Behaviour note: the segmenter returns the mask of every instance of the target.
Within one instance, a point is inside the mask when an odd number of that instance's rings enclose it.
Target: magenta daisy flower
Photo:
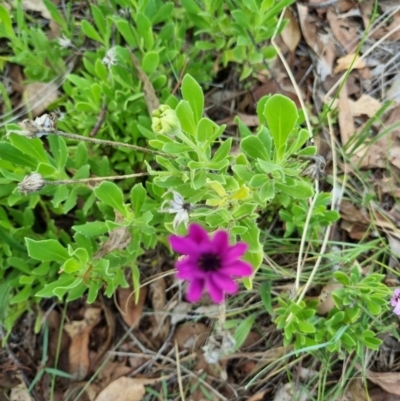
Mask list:
[[[395,289],[393,295],[391,299],[391,306],[395,308],[394,309],[393,311],[395,314],[400,316],[400,289],[398,288],[399,289]]]
[[[237,293],[238,285],[231,277],[247,277],[251,275],[253,270],[250,264],[241,260],[240,259],[246,251],[248,247],[246,243],[240,242],[232,246],[229,245],[229,237],[227,232],[223,231],[217,231],[211,240],[206,230],[199,225],[195,224],[190,224],[188,236],[184,237],[173,235],[169,237],[169,241],[173,250],[186,256],[181,260],[177,261],[176,265],[178,278],[189,281],[187,296],[188,302],[195,302],[200,299],[205,289],[208,292],[213,302],[218,303],[222,303],[224,296],[224,292],[231,294]]]

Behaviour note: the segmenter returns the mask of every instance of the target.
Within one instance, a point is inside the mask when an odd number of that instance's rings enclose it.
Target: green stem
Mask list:
[[[71,179],[63,180],[49,181],[45,180],[45,184],[48,185],[64,185],[68,184],[85,183],[107,181],[126,179],[130,178],[147,176],[150,174],[146,172],[142,173],[139,173],[133,174],[102,177],[97,177],[81,179]]]
[[[168,158],[176,158],[176,156],[163,152],[153,150],[135,145],[130,144],[121,142],[106,140],[95,138],[82,136],[77,134],[70,133],[66,133],[61,131],[54,131],[49,133],[50,134],[56,135],[71,139],[82,141],[91,142],[96,144],[112,146],[113,147],[124,147],[146,153],[157,155]]]

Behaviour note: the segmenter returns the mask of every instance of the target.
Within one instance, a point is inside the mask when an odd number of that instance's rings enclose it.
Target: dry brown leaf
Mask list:
[[[248,399],[247,401],[262,401],[266,399],[265,396],[270,393],[272,389],[270,388],[255,394]]]
[[[333,302],[332,292],[335,290],[343,287],[343,285],[339,283],[335,283],[333,282],[327,284],[323,287],[319,296],[317,297],[319,302],[317,308],[317,313],[320,315],[325,315],[331,310],[335,307],[334,300]]]
[[[329,23],[331,29],[333,34],[336,39],[344,49],[346,53],[354,53],[356,50],[359,43],[358,36],[359,24],[355,23],[353,18],[344,18],[344,15],[342,14],[338,16],[334,7],[329,7],[326,14],[326,18]],[[352,17],[354,15],[348,15]]]
[[[31,113],[34,118],[44,113],[46,109],[49,105],[57,100],[59,96],[58,90],[58,86],[53,83],[44,83],[36,82],[25,85],[23,95],[23,104]]]
[[[177,343],[180,350],[189,349],[192,351],[198,349],[203,346],[207,338],[211,332],[211,328],[201,323],[187,323],[177,328],[174,335],[174,339]]]
[[[100,318],[101,308],[90,307],[85,310],[84,319],[80,321],[73,321],[64,325],[64,328],[71,338],[71,343],[68,351],[69,363],[69,372],[72,376],[72,380],[76,381],[83,380],[89,372],[90,365],[89,346],[89,339],[91,331]]]
[[[382,104],[376,99],[366,94],[364,94],[356,101],[349,100],[351,111],[352,116],[355,117],[365,115],[371,118],[375,115],[382,106]]]
[[[76,335],[72,338],[71,343],[69,350],[69,372],[72,376],[71,380],[75,381],[79,381],[84,379],[88,373],[90,366],[89,345],[89,341],[90,333],[94,325],[91,325],[84,329],[82,333]]]
[[[299,401],[307,401],[311,399],[311,394],[309,398],[307,391],[301,392],[302,391],[298,388],[292,383],[286,383],[286,384],[279,388],[275,395],[273,401],[291,401],[295,399]]]
[[[400,397],[400,372],[374,372],[370,370],[366,370],[366,377],[371,381],[379,386],[386,391],[392,394],[399,395]]]
[[[20,375],[18,375],[19,380],[20,379],[21,383],[11,389],[11,392],[9,398],[10,401],[33,401],[33,399],[31,396],[25,383]]]
[[[364,60],[359,57],[361,56],[354,54],[349,54],[343,57],[342,57],[337,60],[337,65],[334,70],[334,73],[337,74],[343,71],[347,71],[351,66],[351,69],[361,69],[366,67],[366,64]]]
[[[173,325],[184,320],[188,318],[188,312],[191,311],[193,305],[190,303],[181,301],[174,308],[171,313],[171,324]]]
[[[166,293],[166,286],[164,278],[159,278],[159,279],[150,284],[151,302],[155,313],[152,318],[154,326],[151,335],[153,341],[160,345],[164,343],[168,336],[170,331],[170,319],[165,312],[166,302],[167,304]]]
[[[110,234],[108,239],[103,243],[102,243],[100,247],[94,255],[94,259],[101,259],[107,254],[117,249],[123,250],[128,246],[131,240],[131,235],[128,227],[119,227],[113,230],[112,230]],[[121,223],[125,220],[122,214],[117,211],[115,211],[115,223]]]
[[[286,8],[284,18],[288,20],[288,23],[283,31],[282,30],[281,36],[283,41],[288,48],[293,53],[297,47],[299,43],[301,38],[301,34],[299,26],[296,18],[294,14],[290,8]]]
[[[355,132],[355,127],[352,115],[351,114],[350,103],[348,97],[347,88],[345,84],[339,94],[338,103],[338,119],[340,131],[340,134],[342,146],[346,145],[350,138]]]
[[[121,362],[113,362],[109,361],[106,365],[100,372],[98,381],[99,381],[104,389],[110,383],[120,378],[120,377],[128,375],[133,370],[132,367],[125,365],[125,361]]]
[[[47,19],[51,19],[51,16],[44,3],[43,0],[22,0],[22,6],[24,10],[37,12],[41,13],[42,16]]]
[[[111,383],[103,390],[99,393],[95,400],[96,401],[140,401],[143,397],[145,393],[145,385],[150,385],[156,383],[166,378],[149,379],[121,377]]]
[[[400,168],[400,146],[394,146],[390,148],[390,151],[389,160],[395,167]]]
[[[323,34],[318,31],[318,26],[316,17],[311,14],[307,6],[298,2],[296,3],[298,11],[301,29],[305,40],[308,45],[314,52],[318,60],[317,65],[317,73],[323,82],[326,77],[332,73],[332,68],[336,55],[336,51],[334,41],[331,34]]]
[[[365,390],[365,384],[364,384],[362,379],[360,378],[354,378],[356,379],[352,379],[348,387],[342,397],[337,401],[370,401],[370,400]]]
[[[140,288],[139,298],[137,305],[135,302],[135,296],[132,289],[128,288],[118,288],[117,292],[118,304],[121,311],[122,318],[126,324],[130,327],[132,326],[136,328],[138,326],[141,315],[146,298],[148,290],[147,286]]]

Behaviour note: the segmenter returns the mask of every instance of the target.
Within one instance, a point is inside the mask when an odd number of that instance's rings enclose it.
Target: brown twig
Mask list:
[[[98,132],[101,127],[101,126],[105,119],[107,111],[107,105],[105,101],[103,99],[103,105],[102,103],[101,111],[95,124],[92,130],[89,135],[90,137],[94,137]]]

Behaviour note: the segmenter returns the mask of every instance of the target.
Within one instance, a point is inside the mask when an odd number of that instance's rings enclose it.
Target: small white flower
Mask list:
[[[71,40],[64,35],[61,37],[57,38],[58,43],[61,47],[66,48],[71,47],[72,43]]]
[[[46,182],[41,174],[37,173],[31,173],[23,179],[23,181],[18,184],[18,188],[19,192],[24,194],[25,196],[29,193],[31,193],[39,191],[45,186]]]
[[[117,59],[115,46],[107,51],[105,56],[102,60],[102,63],[108,68],[109,68],[113,65],[116,65],[117,63]]]
[[[170,192],[173,194],[173,199],[164,201],[161,207],[160,211],[167,213],[177,213],[173,221],[173,227],[175,231],[180,224],[183,223],[187,229],[189,218],[189,212],[191,208],[190,204],[185,202],[183,198],[180,194],[175,191],[171,190],[166,192],[166,194]],[[168,204],[168,207],[164,207],[165,204]]]

